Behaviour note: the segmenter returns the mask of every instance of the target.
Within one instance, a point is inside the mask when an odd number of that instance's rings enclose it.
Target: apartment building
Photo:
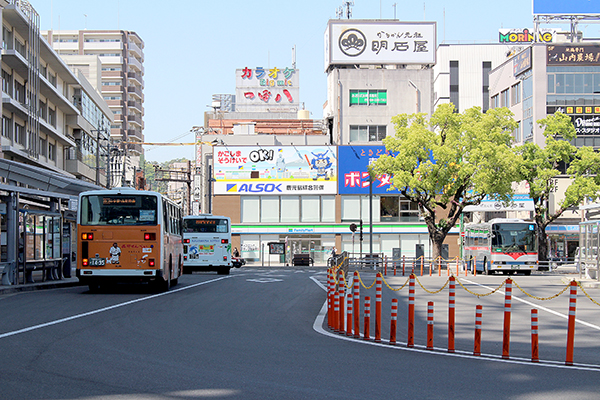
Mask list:
[[[108,171],[107,160],[110,127],[113,122],[113,114],[102,97],[79,71],[73,71],[52,49],[39,33],[40,17],[32,6],[25,0],[0,1],[2,16],[2,43],[1,64],[2,86],[2,127],[0,137],[0,227],[3,239],[0,245],[0,260],[9,264],[3,275],[3,284],[13,284],[20,281],[15,254],[19,237],[25,244],[25,260],[51,267],[55,271],[63,266],[68,273],[71,250],[74,241],[75,213],[77,209],[77,195],[82,191],[106,187]]]
[[[92,83],[100,81],[98,89],[116,117],[110,128],[110,133],[113,150],[113,163],[116,169],[114,177],[116,186],[131,185],[135,179],[135,172],[140,166],[140,157],[143,153],[144,106],[144,43],[137,33],[131,31],[115,30],[81,30],[77,31],[45,31],[41,33],[51,46],[67,63],[83,71]],[[93,62],[96,56],[101,64],[99,69]]]

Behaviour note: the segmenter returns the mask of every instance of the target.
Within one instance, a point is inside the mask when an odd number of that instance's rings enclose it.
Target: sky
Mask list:
[[[227,0],[223,1],[191,0],[163,1],[153,0],[28,0],[40,15],[40,30],[122,30],[135,31],[145,43],[144,132],[145,142],[194,142],[191,127],[204,125],[204,111],[209,111],[213,94],[235,94],[235,71],[247,67],[283,68],[292,66],[292,47],[296,47],[296,65],[299,72],[300,100],[314,119],[322,119],[327,90],[323,39],[328,20],[337,18],[336,13],[346,2],[342,0],[254,1]],[[437,0],[402,2],[395,0],[353,0],[351,19],[396,19],[402,21],[437,21],[438,43],[498,43],[498,29],[533,28],[532,3],[526,0],[509,0],[488,2],[479,0]],[[194,146],[144,146],[147,160],[161,162],[177,158],[194,159]],[[585,37],[598,37],[599,24],[579,26]],[[565,26],[546,25],[541,28],[565,29]]]

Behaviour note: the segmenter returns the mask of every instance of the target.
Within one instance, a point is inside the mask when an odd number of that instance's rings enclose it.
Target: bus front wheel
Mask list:
[[[221,269],[218,271],[219,276],[220,275],[229,275],[230,273],[230,269],[229,267],[226,267]]]

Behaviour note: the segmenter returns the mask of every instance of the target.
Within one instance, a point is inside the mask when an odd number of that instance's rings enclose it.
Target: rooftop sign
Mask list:
[[[367,21],[356,20],[330,20],[325,33],[325,71],[330,65],[337,64],[435,64],[436,58],[436,22]]]

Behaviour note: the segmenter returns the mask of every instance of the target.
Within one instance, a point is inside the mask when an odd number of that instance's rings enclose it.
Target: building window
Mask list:
[[[51,125],[56,128],[56,110],[52,108],[49,107],[48,110],[48,120],[47,122]]]
[[[49,143],[48,148],[48,159],[54,161],[56,161],[56,145],[52,143]]]
[[[39,138],[39,152],[41,156],[47,157],[47,139],[45,138]]]
[[[355,105],[387,105],[387,90],[350,90],[350,106]]]
[[[335,211],[336,209],[335,204],[335,196],[321,196],[321,222],[335,222]]]
[[[374,142],[383,140],[386,136],[386,125],[380,126],[350,126],[350,142]]]
[[[26,141],[26,137],[25,128],[24,126],[17,123],[15,123],[15,138],[16,142],[24,146],[25,146]]]
[[[281,196],[281,211],[282,209],[281,218],[281,222],[299,222],[300,214],[300,196]]]
[[[15,80],[15,87],[14,96],[15,100],[21,103],[21,104],[25,104],[26,100],[25,95],[25,86],[19,82],[20,81]]]
[[[320,200],[319,196],[302,196],[302,211],[301,222],[320,222]]]
[[[450,61],[450,102],[454,104],[456,110],[458,113],[459,107],[459,61]]]
[[[507,89],[500,93],[500,107],[508,107],[509,105],[509,90]]]
[[[489,109],[489,74],[491,71],[491,67],[492,63],[488,61],[484,61],[482,65],[482,76],[483,88],[482,86],[483,92],[483,104],[482,111],[485,112]]]
[[[491,99],[491,108],[498,108],[499,106],[499,96],[497,95],[493,95]]]
[[[5,116],[2,116],[2,136],[12,140],[12,122],[13,122],[12,118],[9,118]]]
[[[517,125],[518,124],[513,133],[513,135],[515,143],[520,143],[521,141],[521,121],[518,121]]]
[[[521,102],[521,86],[520,82],[511,87],[511,106],[513,106]]]

